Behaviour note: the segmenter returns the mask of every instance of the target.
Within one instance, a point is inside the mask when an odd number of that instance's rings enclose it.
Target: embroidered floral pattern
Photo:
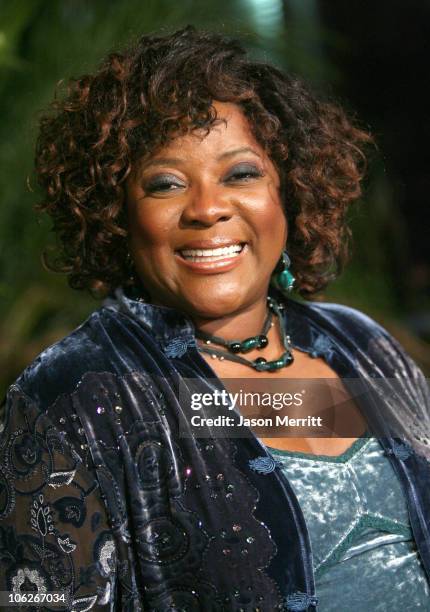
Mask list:
[[[30,521],[33,529],[37,532],[44,538],[48,533],[53,533],[54,529],[52,522],[52,518],[51,511],[49,505],[44,505],[44,499],[42,494],[40,494],[37,499],[33,499],[33,504],[31,510],[31,519]]]
[[[97,484],[80,462],[77,454],[65,442],[50,420],[27,402],[24,395],[12,393],[8,405],[7,424],[0,442],[0,507],[0,591],[44,593],[57,591],[65,594],[67,611],[85,612],[96,605],[98,610],[109,605],[110,584],[105,578],[112,573],[115,562],[115,547],[106,523],[105,515],[100,513],[98,521],[88,519],[88,508],[101,509]],[[103,534],[104,541],[98,570],[91,556],[92,549],[87,533],[94,539]],[[99,592],[104,597],[104,604],[97,605]],[[86,567],[90,570],[86,574],[81,570]],[[92,510],[90,517],[98,514]]]
[[[77,528],[82,526],[86,518],[86,507],[84,501],[76,497],[64,496],[54,502],[54,508],[58,511],[59,519],[64,523],[69,523]]]
[[[200,445],[193,437],[178,437],[178,421],[185,412],[178,393],[178,381],[194,378],[209,392],[214,383],[200,354],[191,350],[193,327],[173,310],[165,311],[129,300],[129,309],[113,305],[99,310],[68,337],[46,350],[25,372],[10,391],[6,411],[5,428],[0,443],[0,587],[11,590],[10,580],[23,568],[38,569],[48,589],[61,588],[68,593],[68,611],[107,607],[127,612],[183,610],[258,610],[265,612],[282,609],[284,588],[293,592],[287,605],[304,606],[307,594],[297,592],[297,584],[303,584],[303,559],[311,553],[300,544],[302,527],[294,519],[288,503],[300,510],[276,471],[271,479],[262,477],[275,471],[277,462],[271,457],[256,457],[261,450],[255,440],[211,439]],[[344,332],[343,315],[349,323],[351,315],[330,305],[312,306],[288,304],[288,330],[297,348],[310,349],[307,333],[315,318],[330,329],[340,328],[339,345],[344,337],[368,355],[367,337],[360,338],[360,328]],[[313,347],[329,359],[338,345],[334,332],[332,345],[320,341]],[[364,378],[385,362],[381,351],[363,370]],[[270,507],[284,507],[286,513],[270,513]],[[288,585],[279,583],[279,575],[290,576]],[[356,363],[358,354],[348,356],[349,365]],[[425,481],[417,467],[417,482]],[[387,401],[381,397],[381,412]],[[411,405],[418,395],[413,390]]]
[[[116,558],[115,545],[112,537],[111,537],[109,532],[104,532],[100,534],[94,548],[96,562],[99,564],[100,572],[103,576],[108,577],[114,573],[116,564]]]
[[[32,568],[25,566],[17,569],[15,573],[11,577],[11,588],[14,593],[19,593],[22,591],[26,591],[33,590],[32,587],[36,587],[37,593],[39,594],[47,592],[47,582],[40,569],[36,568]]]

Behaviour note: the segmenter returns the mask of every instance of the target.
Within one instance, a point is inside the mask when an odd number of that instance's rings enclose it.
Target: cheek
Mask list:
[[[154,205],[142,206],[138,208],[132,220],[133,225],[130,229],[133,241],[140,249],[146,249],[168,245],[169,236],[171,235],[173,224],[174,224],[172,211],[170,211],[168,207],[164,207],[157,202]]]
[[[274,250],[286,243],[287,233],[287,220],[278,190],[272,185],[267,191],[264,198],[260,199],[258,205],[254,210],[254,223],[258,236],[264,241],[270,240]]]

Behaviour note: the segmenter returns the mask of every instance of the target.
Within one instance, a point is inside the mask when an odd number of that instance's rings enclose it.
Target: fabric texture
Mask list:
[[[385,611],[388,607],[415,610],[430,610],[430,592],[428,582],[416,548],[410,524],[406,502],[401,485],[386,455],[376,439],[363,437],[356,440],[348,450],[336,457],[278,450],[267,447],[270,453],[280,461],[284,472],[297,496],[310,533],[317,594],[321,610],[332,612],[339,609],[339,599],[346,598],[350,612]]]
[[[116,298],[92,314],[77,330],[44,351],[11,386],[4,407],[0,453],[0,590],[57,589],[66,591],[70,610],[142,610],[235,611],[314,610],[318,607],[309,534],[302,509],[288,479],[276,463],[264,471],[254,470],[255,462],[272,462],[269,453],[251,431],[245,439],[178,437],[179,423],[187,427],[188,393],[179,395],[179,384],[193,378],[204,391],[222,390],[222,384],[197,350],[192,322],[176,310],[139,302],[118,292]],[[294,347],[321,356],[345,380],[359,377],[365,388],[358,401],[372,432],[380,441],[400,481],[408,507],[412,530],[426,574],[430,576],[430,472],[426,452],[428,440],[412,436],[400,417],[392,420],[390,401],[372,390],[373,378],[399,380],[396,393],[411,416],[429,415],[428,390],[421,372],[382,328],[359,312],[338,305],[301,303],[285,298],[285,323]],[[340,600],[339,609],[348,607]]]

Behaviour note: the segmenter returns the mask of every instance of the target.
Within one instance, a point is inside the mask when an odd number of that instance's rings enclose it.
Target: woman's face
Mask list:
[[[127,181],[127,197],[130,249],[139,277],[150,295],[152,303],[173,307],[200,318],[218,318],[241,311],[266,298],[270,277],[286,243],[287,224],[280,196],[280,179],[276,168],[252,134],[247,120],[237,105],[214,102],[219,117],[227,121],[216,126],[205,136],[196,132],[177,138],[151,156],[137,164]]]

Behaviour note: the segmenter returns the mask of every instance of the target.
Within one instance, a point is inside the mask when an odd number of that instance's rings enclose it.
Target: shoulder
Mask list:
[[[292,308],[315,323],[338,330],[338,332],[349,334],[354,337],[358,337],[364,335],[364,337],[377,336],[391,337],[387,330],[379,323],[369,316],[361,311],[352,307],[336,303],[302,301],[288,300],[286,306]]]
[[[111,345],[112,327],[120,315],[112,309],[103,307],[94,312],[78,327],[69,334],[45,349],[26,367],[14,383],[25,393],[43,405],[48,405],[56,399],[61,394],[71,393],[76,387],[84,374],[89,371],[101,372],[112,369],[112,358],[113,348],[109,349]]]
[[[319,302],[301,302],[290,300],[285,305],[299,315],[301,321],[306,320],[310,326],[315,325],[337,342],[345,346],[355,359],[360,359],[366,364],[366,368],[376,368],[381,375],[392,377],[411,378],[422,381],[423,377],[421,370],[396,339],[380,323],[361,311],[352,307],[335,303]]]

